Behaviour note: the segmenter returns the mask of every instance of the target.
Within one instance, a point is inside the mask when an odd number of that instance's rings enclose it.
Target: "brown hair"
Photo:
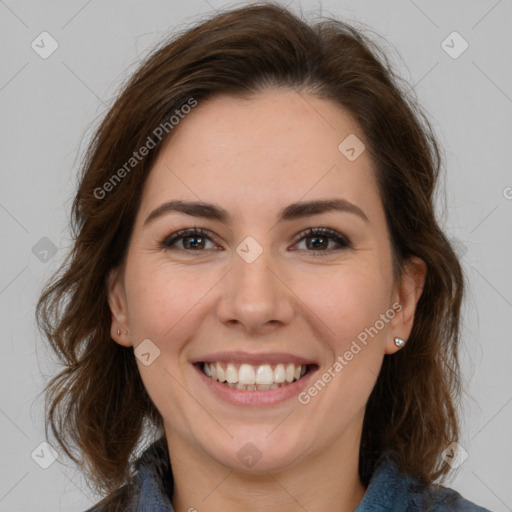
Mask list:
[[[407,346],[393,356],[385,355],[382,369],[368,402],[363,426],[359,471],[362,482],[367,485],[380,455],[386,450],[393,450],[400,469],[428,483],[444,476],[450,468],[440,460],[440,452],[459,436],[456,403],[460,390],[458,357],[459,319],[464,280],[458,259],[437,223],[434,210],[434,191],[441,165],[440,151],[426,115],[403,87],[380,49],[361,31],[341,21],[325,18],[311,25],[277,4],[263,3],[224,12],[185,31],[153,52],[129,81],[105,117],[89,147],[72,211],[74,246],[61,269],[44,290],[37,306],[38,323],[65,368],[47,385],[47,425],[68,456],[81,463],[91,483],[107,493],[129,480],[131,458],[149,424],[162,427],[162,420],[142,384],[132,350],[115,343],[110,336],[111,314],[108,301],[108,274],[121,263],[125,255],[144,183],[163,144],[159,143],[127,172],[123,180],[111,186],[107,197],[98,198],[98,192],[131,157],[175,111],[192,99],[199,102],[220,93],[246,97],[270,86],[285,87],[326,99],[348,110],[362,127],[373,162],[390,232],[397,278],[409,256],[419,256],[427,265],[427,277]]]

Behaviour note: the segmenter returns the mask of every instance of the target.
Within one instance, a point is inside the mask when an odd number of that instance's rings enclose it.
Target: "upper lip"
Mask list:
[[[280,352],[258,353],[250,353],[238,351],[237,352],[227,351],[225,352],[219,352],[199,357],[192,360],[192,363],[208,362],[209,363],[226,361],[224,362],[245,363],[255,365],[287,363],[293,363],[296,365],[307,365],[316,364],[313,360],[289,353]]]

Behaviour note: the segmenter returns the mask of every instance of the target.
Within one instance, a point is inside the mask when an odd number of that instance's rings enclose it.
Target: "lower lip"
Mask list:
[[[318,368],[312,368],[300,379],[281,387],[271,390],[262,390],[258,391],[240,390],[232,388],[212,378],[205,375],[201,368],[201,365],[194,365],[200,376],[205,383],[213,393],[223,400],[232,404],[243,406],[265,406],[278,404],[298,396],[301,391],[307,387],[309,381],[316,372]]]

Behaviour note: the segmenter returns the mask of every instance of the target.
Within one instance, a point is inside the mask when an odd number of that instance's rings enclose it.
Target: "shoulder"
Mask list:
[[[91,508],[86,510],[85,512],[125,512],[131,508],[129,508],[133,500],[133,484],[126,484],[115,491]]]
[[[370,481],[364,498],[356,512],[365,512],[369,511],[390,512],[491,512],[482,507],[463,498],[458,492],[440,485],[422,483],[403,473],[399,472],[391,454],[386,452],[380,460]]]
[[[419,510],[430,512],[491,512],[488,510],[478,505],[463,498],[459,493],[452,489],[437,485],[421,486],[415,482],[410,485],[410,505]]]
[[[134,464],[135,473],[129,482],[110,494],[85,512],[123,512],[139,510],[139,504],[144,503],[158,504],[158,510],[168,510],[172,512],[172,507],[168,501],[173,489],[173,483],[171,467],[165,438],[160,438],[147,449]]]

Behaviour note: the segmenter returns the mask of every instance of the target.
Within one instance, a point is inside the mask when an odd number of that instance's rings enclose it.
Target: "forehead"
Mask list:
[[[272,204],[278,208],[302,198],[310,200],[336,196],[355,202],[380,202],[368,151],[363,151],[354,161],[346,157],[344,140],[361,144],[355,148],[359,153],[365,138],[360,127],[348,112],[332,102],[288,89],[270,89],[245,99],[228,96],[218,96],[199,103],[173,130],[172,136],[160,153],[146,183],[141,209],[146,211],[172,198],[208,201],[232,205],[239,218],[259,212],[270,211]]]

